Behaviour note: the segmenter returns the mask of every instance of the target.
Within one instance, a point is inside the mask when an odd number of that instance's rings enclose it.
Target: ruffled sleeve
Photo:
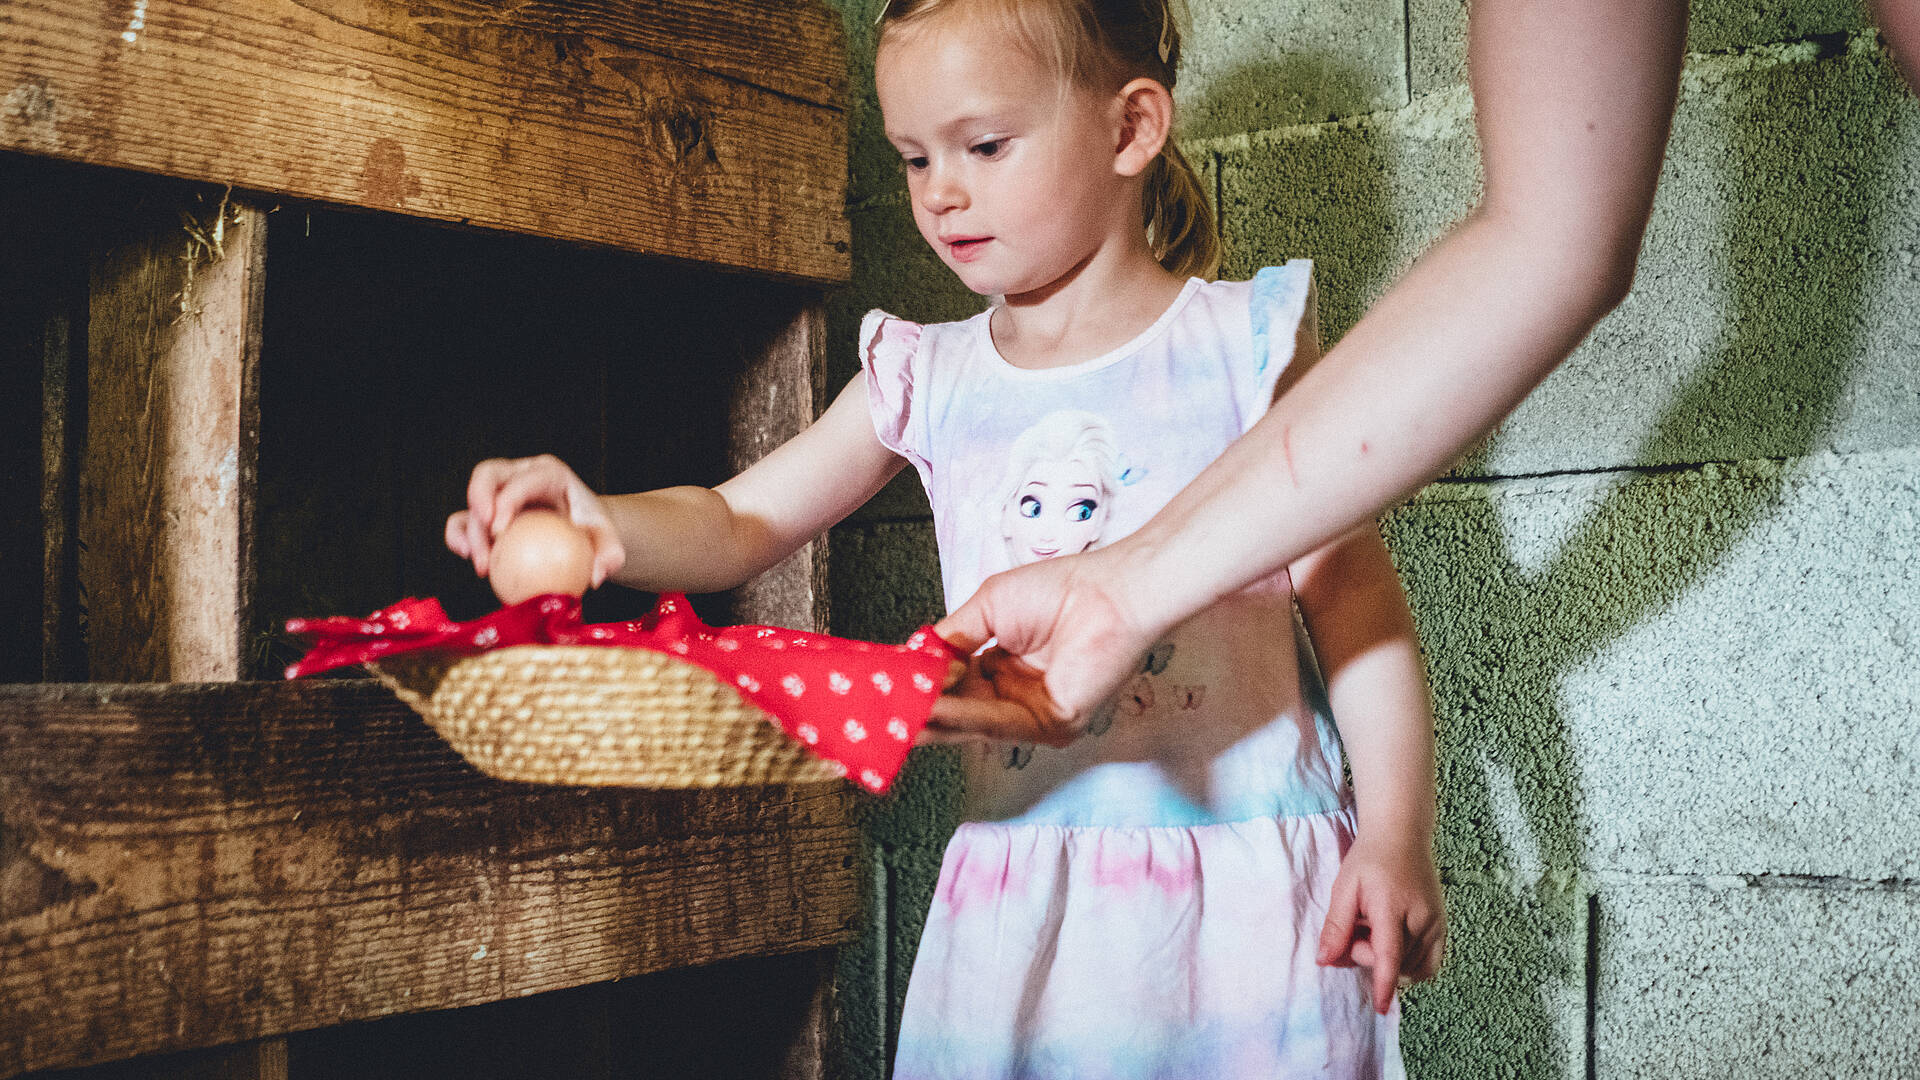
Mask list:
[[[873,310],[862,319],[859,341],[860,360],[866,376],[870,413],[879,442],[924,470],[927,464],[921,448],[914,406],[914,392],[922,325]]]
[[[1252,399],[1246,414],[1256,417],[1264,413],[1283,374],[1295,360],[1302,340],[1317,341],[1317,317],[1311,259],[1293,259],[1281,266],[1261,268],[1251,281],[1250,307],[1253,377],[1248,384]]]

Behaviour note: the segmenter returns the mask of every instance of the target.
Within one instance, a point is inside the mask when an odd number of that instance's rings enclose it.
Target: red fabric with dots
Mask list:
[[[950,664],[965,656],[924,626],[900,647],[764,626],[709,627],[697,617],[683,595],[667,593],[647,616],[635,622],[583,625],[578,598],[559,595],[537,597],[469,622],[451,622],[436,599],[408,599],[364,618],[292,619],[286,630],[313,639],[312,650],[285,671],[289,679],[423,649],[465,654],[522,644],[591,645],[651,649],[711,670],[822,758],[845,768],[848,778],[876,794],[887,790],[928,718]]]

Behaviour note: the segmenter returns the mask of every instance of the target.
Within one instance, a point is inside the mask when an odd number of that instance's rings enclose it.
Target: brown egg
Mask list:
[[[489,582],[503,605],[510,606],[540,595],[554,593],[581,596],[591,585],[594,551],[588,534],[557,511],[542,509],[522,509],[493,543],[489,569]]]

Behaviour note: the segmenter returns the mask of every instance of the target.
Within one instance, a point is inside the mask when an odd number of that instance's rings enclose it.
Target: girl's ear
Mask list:
[[[1159,155],[1171,135],[1173,103],[1169,90],[1157,80],[1137,77],[1121,88],[1116,98],[1120,114],[1120,135],[1115,151],[1114,169],[1119,175],[1130,177],[1140,175]]]

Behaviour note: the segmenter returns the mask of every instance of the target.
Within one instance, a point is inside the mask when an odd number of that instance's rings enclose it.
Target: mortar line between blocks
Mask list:
[[[1450,131],[1452,124],[1470,128],[1474,110],[1470,88],[1464,83],[1409,96],[1406,106],[1376,109],[1330,119],[1278,125],[1267,128],[1209,136],[1183,144],[1192,153],[1213,150],[1226,152],[1250,150],[1260,145],[1321,136],[1355,128],[1439,132]],[[1883,55],[1887,52],[1882,37],[1874,28],[1846,32],[1844,48],[1826,47],[1812,39],[1683,54],[1682,84],[1695,88],[1731,73],[1784,64],[1818,62],[1824,59]]]
[[[1785,473],[1797,480],[1812,480],[1821,476],[1857,470],[1881,470],[1920,467],[1920,446],[1850,451],[1818,451],[1794,456],[1712,460],[1654,465],[1612,465],[1586,469],[1571,469],[1505,474],[1450,475],[1436,479],[1407,501],[1412,503],[1474,497],[1476,490],[1522,494],[1570,491],[1609,484],[1665,481],[1707,482],[1751,477],[1774,477]]]
[[[1597,996],[1599,977],[1599,900],[1597,892],[1589,891],[1586,900],[1587,916],[1585,960],[1584,1045],[1584,1068],[1586,1080],[1598,1080],[1597,1067]]]
[[[874,845],[874,908],[871,921],[877,940],[874,948],[876,975],[873,985],[874,1003],[877,1012],[875,1029],[880,1035],[883,1058],[880,1071],[881,1076],[890,1080],[897,1034],[893,1031],[890,1004],[892,996],[892,945],[894,934],[894,913],[888,877],[890,859],[885,845]]]

